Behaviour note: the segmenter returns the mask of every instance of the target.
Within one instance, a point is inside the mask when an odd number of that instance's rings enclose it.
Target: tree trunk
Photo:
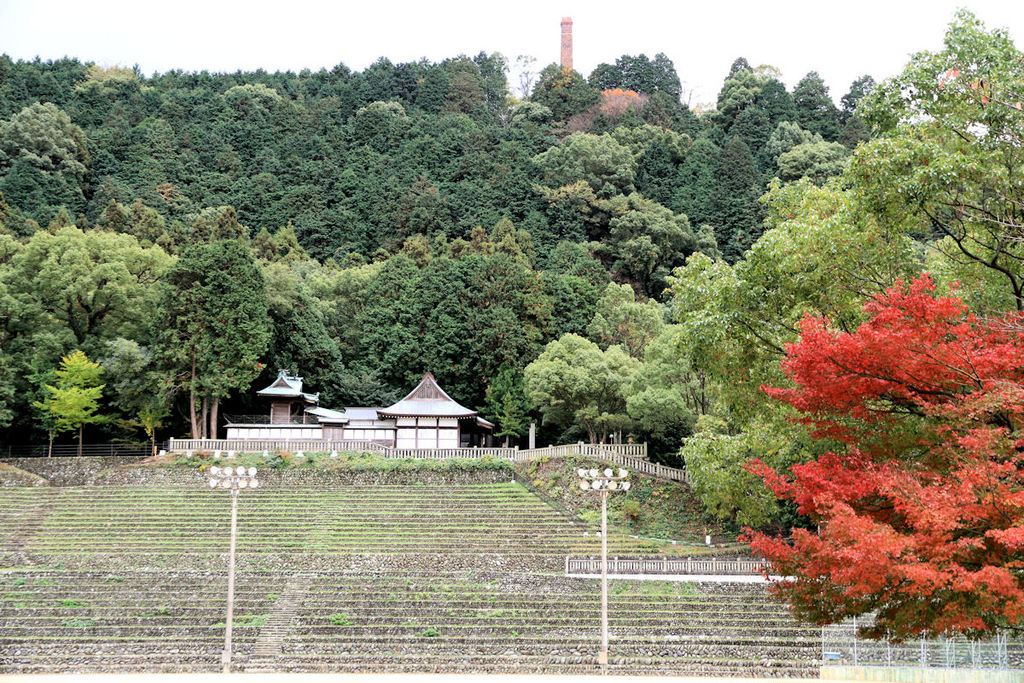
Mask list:
[[[195,357],[193,354],[192,364],[189,402],[189,406],[191,430],[192,439],[200,439],[196,411],[196,394],[195,390],[196,376],[196,364]]]
[[[200,437],[198,438],[204,439],[208,438],[207,432],[209,408],[209,402],[207,397],[203,397],[201,401],[200,428]]]
[[[47,456],[48,458],[52,457],[52,449],[54,438],[54,433],[52,429],[49,432],[49,437],[48,454]]]
[[[84,425],[80,424],[79,428],[78,451],[77,455],[80,457],[82,456],[83,444],[83,429]]]
[[[214,439],[218,438],[218,420],[219,398],[214,397],[211,401],[209,423],[209,438]]]

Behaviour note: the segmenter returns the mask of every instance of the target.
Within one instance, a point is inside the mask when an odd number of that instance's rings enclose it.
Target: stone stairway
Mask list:
[[[245,670],[249,672],[273,672],[277,670],[276,661],[281,653],[284,639],[288,632],[300,601],[309,590],[312,578],[309,574],[299,573],[289,578],[281,595],[275,604],[255,643]]]
[[[60,489],[47,490],[45,499],[26,512],[19,522],[17,529],[6,541],[4,550],[14,553],[19,562],[27,562],[28,558],[24,555],[23,551],[26,545],[42,527],[62,493]]]

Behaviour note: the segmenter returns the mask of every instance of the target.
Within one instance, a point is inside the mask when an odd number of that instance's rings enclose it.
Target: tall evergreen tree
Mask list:
[[[868,74],[857,79],[852,83],[849,92],[841,99],[841,118],[843,126],[839,141],[849,149],[853,149],[857,144],[868,139],[869,135],[868,130],[860,117],[856,116],[856,109],[858,104],[863,97],[871,92],[876,85],[874,79]]]
[[[861,99],[872,91],[876,84],[874,79],[869,75],[863,75],[853,81],[848,92],[841,98],[841,120],[845,125],[855,114],[856,108]]]
[[[713,218],[716,239],[726,260],[732,262],[742,257],[743,253],[761,234],[761,210],[758,199],[762,193],[761,180],[756,163],[747,145],[738,136],[734,136],[722,151],[715,174],[716,186],[712,202]]]
[[[271,330],[264,281],[248,247],[234,239],[193,245],[184,251],[166,279],[167,285],[163,302],[163,327],[160,344],[166,361],[175,372],[180,386],[189,392],[189,414],[193,438],[216,438],[219,403],[232,391],[247,388],[260,371],[259,361],[270,340]]]
[[[755,99],[755,106],[765,113],[772,127],[783,121],[794,121],[797,115],[793,97],[786,89],[785,85],[779,80],[775,78],[768,78]]]
[[[705,137],[701,137],[695,141],[679,168],[679,184],[669,204],[673,211],[684,214],[688,217],[692,226],[701,226],[707,224],[716,224],[716,216],[712,206],[712,198],[716,192],[716,173],[721,149]],[[716,227],[716,238],[720,234]]]
[[[796,110],[797,121],[804,129],[822,136],[826,141],[833,142],[838,140],[841,131],[840,114],[829,95],[829,91],[823,80],[817,72],[813,71],[807,74],[797,85],[794,90],[793,97]]]
[[[732,136],[738,136],[747,146],[754,158],[758,173],[769,173],[770,169],[767,161],[765,148],[772,131],[770,120],[767,114],[760,108],[754,106],[739,112],[729,132]]]

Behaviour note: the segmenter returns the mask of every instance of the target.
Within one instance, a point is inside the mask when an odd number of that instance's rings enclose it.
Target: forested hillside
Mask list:
[[[248,403],[252,387],[285,366],[303,374],[329,405],[386,403],[407,389],[423,370],[432,369],[455,396],[497,418],[502,438],[521,436],[538,402],[527,397],[522,372],[547,344],[568,334],[603,368],[602,387],[578,386],[569,411],[551,411],[546,439],[606,437],[612,430],[655,442],[669,454],[709,405],[703,379],[675,364],[664,294],[667,275],[693,252],[735,261],[760,233],[763,210],[758,201],[768,178],[810,175],[819,182],[841,171],[848,149],[866,134],[852,111],[871,79],[858,80],[838,111],[813,72],[790,94],[774,69],[736,61],[724,83],[717,110],[698,117],[680,102],[680,79],[667,57],[623,56],[584,77],[551,64],[522,101],[511,96],[503,56],[482,54],[435,63],[379,61],[361,73],[340,66],[314,73],[165,73],[148,78],[132,69],[104,68],[74,60],[18,62],[0,58],[0,193],[2,337],[0,422],[21,440],[72,430],[53,412],[70,388],[55,385],[61,358],[78,349],[102,366],[100,399],[84,406],[99,429],[118,436],[144,413],[164,431],[183,431],[192,398],[202,434],[220,403]]]
[[[328,406],[383,404],[398,397],[429,369],[455,397],[497,421],[499,439],[517,440],[533,418],[542,421],[541,442],[618,437],[649,441],[658,457],[672,461],[687,436],[687,464],[697,476],[711,448],[715,471],[728,473],[730,487],[708,484],[710,510],[734,519],[749,497],[737,467],[767,434],[784,440],[793,460],[805,457],[778,407],[767,409],[759,384],[780,379],[778,362],[804,311],[817,310],[854,323],[869,295],[929,265],[942,282],[959,277],[992,307],[1008,303],[994,270],[961,266],[943,231],[878,192],[879,157],[861,150],[888,149],[893,124],[885,118],[892,87],[876,95],[871,77],[857,78],[836,107],[825,83],[812,71],[790,92],[774,67],[736,60],[725,76],[715,108],[695,113],[681,102],[680,77],[666,56],[624,55],[584,76],[550,64],[518,99],[511,94],[502,55],[395,64],[383,58],[361,73],[340,66],[313,73],[141,73],[71,60],[0,63],[0,422],[8,441],[69,438],[83,427],[92,438],[213,433],[219,415],[258,412],[251,393],[283,367],[301,374]]]

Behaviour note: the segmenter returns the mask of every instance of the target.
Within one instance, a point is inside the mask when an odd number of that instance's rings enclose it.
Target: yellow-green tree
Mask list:
[[[45,396],[42,401],[33,402],[34,406],[43,413],[49,428],[49,443],[48,458],[52,453],[52,444],[56,434],[68,431],[78,430],[78,456],[82,455],[83,433],[83,425],[103,422],[105,417],[97,413],[104,386],[100,382],[104,369],[97,363],[90,361],[82,350],[77,350],[66,356],[62,357],[59,369],[55,373],[56,383],[44,385]]]

